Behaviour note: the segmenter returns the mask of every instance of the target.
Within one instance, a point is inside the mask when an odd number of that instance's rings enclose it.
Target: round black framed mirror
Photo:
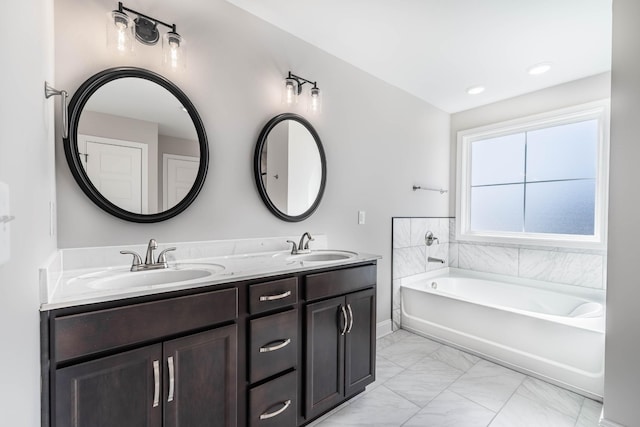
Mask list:
[[[311,124],[301,116],[291,113],[284,113],[273,118],[265,125],[260,134],[256,145],[254,157],[254,175],[259,194],[270,211],[280,219],[291,222],[301,221],[309,217],[318,207],[324,192],[326,181],[326,158],[320,138]]]
[[[208,142],[204,126],[196,109],[187,96],[174,84],[163,76],[144,69],[132,67],[121,67],[104,70],[87,79],[75,93],[69,104],[69,136],[64,141],[65,156],[75,180],[86,195],[103,210],[121,219],[142,223],[159,222],[173,217],[185,210],[195,199],[203,186],[209,163]]]

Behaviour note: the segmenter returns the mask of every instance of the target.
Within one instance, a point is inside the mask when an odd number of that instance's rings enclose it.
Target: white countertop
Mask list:
[[[144,272],[129,272],[130,265],[124,266],[86,268],[63,271],[55,281],[45,286],[53,287],[46,290],[47,298],[41,305],[41,311],[123,299],[129,298],[241,281],[259,278],[264,278],[293,273],[355,264],[380,259],[378,255],[358,253],[353,257],[344,260],[320,262],[313,262],[288,259],[290,255],[288,251],[277,251],[171,261],[168,268],[176,270],[190,268],[212,270],[213,274],[206,277],[163,284],[112,289],[95,289],[95,278],[140,274]]]

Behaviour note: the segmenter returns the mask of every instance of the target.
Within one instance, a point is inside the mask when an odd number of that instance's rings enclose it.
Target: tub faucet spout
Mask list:
[[[433,262],[440,263],[444,264],[446,262],[442,259],[432,257],[428,257],[427,260],[429,262]]]

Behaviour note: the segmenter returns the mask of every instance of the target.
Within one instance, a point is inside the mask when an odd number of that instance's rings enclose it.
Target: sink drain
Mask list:
[[[433,281],[431,284],[431,288],[433,289],[437,289],[438,284],[436,283],[438,282]]]

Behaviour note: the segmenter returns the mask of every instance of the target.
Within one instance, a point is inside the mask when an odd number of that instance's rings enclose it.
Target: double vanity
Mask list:
[[[156,261],[150,243],[151,257],[144,262],[134,256],[134,266],[63,271],[48,301],[42,305],[43,386],[43,415],[51,427],[84,426],[302,426],[365,389],[375,377],[376,256],[344,251],[308,250],[257,252],[175,262],[180,258],[180,247],[167,262],[165,255]],[[144,267],[158,265],[165,261],[166,267]]]
[[[306,232],[297,244],[285,238],[181,244],[160,249],[154,239],[144,247],[67,249],[60,252],[42,275],[41,335],[42,339],[42,425],[48,427],[106,427],[137,426],[154,427],[235,426],[294,427],[304,425],[364,390],[375,378],[375,347],[377,256],[325,249]],[[90,201],[120,220],[152,224],[174,218],[190,206],[202,189],[208,170],[210,149],[203,121],[187,95],[165,77],[141,68],[117,67],[99,72],[80,84],[68,107],[68,134],[62,143],[71,174]],[[309,121],[297,114],[283,113],[268,120],[257,139],[252,166],[256,188],[267,209],[282,221],[299,223],[314,214],[326,189],[326,157],[319,135]],[[125,254],[132,263],[124,266]]]

